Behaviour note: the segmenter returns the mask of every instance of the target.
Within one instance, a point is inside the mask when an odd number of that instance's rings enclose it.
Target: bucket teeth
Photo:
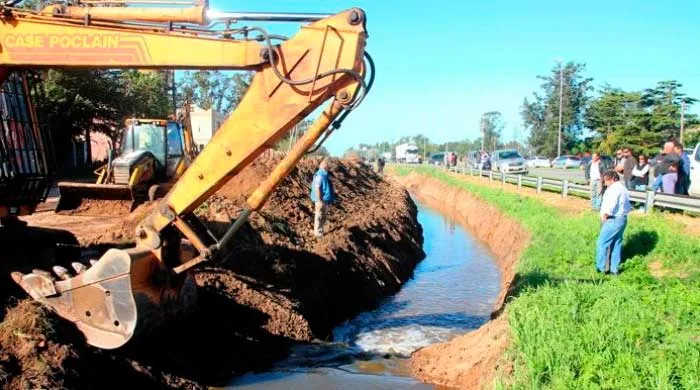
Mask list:
[[[90,266],[94,266],[97,262],[97,260],[91,259],[90,261],[89,259]]]
[[[52,268],[54,272],[58,277],[60,279],[64,280],[68,280],[70,277],[69,271],[65,268],[61,266],[55,266]]]
[[[33,269],[32,272],[34,274],[40,276],[48,277],[49,278],[54,279],[53,275],[46,271],[39,269]]]
[[[81,263],[77,262],[72,262],[74,263],[71,263],[72,268],[74,269],[77,274],[81,274],[87,270],[87,266]]]

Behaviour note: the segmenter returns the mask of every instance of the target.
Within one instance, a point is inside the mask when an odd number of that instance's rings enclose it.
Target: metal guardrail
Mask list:
[[[487,178],[491,181],[499,181],[503,184],[510,184],[517,185],[519,189],[524,186],[535,188],[537,193],[544,191],[560,193],[563,199],[572,196],[589,199],[591,190],[588,185],[575,183],[565,179],[564,180],[515,174],[507,174],[462,166],[449,167],[450,171],[466,175]],[[678,210],[700,214],[700,198],[649,191],[629,190],[631,202],[644,205],[644,212],[648,213],[655,208]],[[409,164],[399,164],[407,167],[416,166]]]

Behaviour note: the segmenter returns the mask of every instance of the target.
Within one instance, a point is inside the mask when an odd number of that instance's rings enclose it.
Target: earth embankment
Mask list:
[[[222,385],[232,377],[250,370],[263,369],[285,355],[290,343],[329,338],[333,327],[361,311],[374,307],[380,299],[395,292],[411,277],[414,267],[423,257],[421,228],[417,221],[417,210],[405,189],[382,178],[363,165],[348,161],[333,161],[331,175],[338,199],[329,211],[325,237],[317,238],[312,235],[313,207],[308,197],[309,186],[319,160],[310,158],[302,161],[283,182],[262,210],[254,214],[234,239],[227,259],[220,265],[205,265],[194,271],[199,292],[199,302],[194,314],[182,321],[169,324],[156,333],[135,341],[116,351],[103,351],[87,346],[71,326],[26,298],[26,294],[15,286],[9,286],[1,297],[7,308],[0,326],[0,379],[10,388],[64,387],[71,388],[121,388],[135,385],[188,388]],[[14,249],[3,252],[2,272],[8,277],[11,270],[26,272],[56,263],[68,265],[78,252],[97,256],[106,246],[129,245],[134,227],[153,205],[147,203],[128,215],[110,219],[42,213],[26,218],[31,233],[44,238],[47,228],[60,233],[70,250],[59,257],[54,248],[44,249],[23,243],[20,235]],[[221,236],[241,209],[248,194],[267,176],[281,156],[266,155],[253,162],[195,212],[213,232]]]
[[[530,239],[529,233],[519,224],[506,216],[496,208],[487,204],[464,190],[450,186],[433,178],[413,172],[405,176],[395,176],[396,180],[403,185],[423,203],[453,217],[469,229],[474,236],[489,246],[501,271],[501,291],[495,304],[492,320],[476,330],[447,342],[429,346],[414,352],[411,358],[411,368],[414,375],[425,382],[463,389],[481,388],[492,380],[494,374],[499,370],[508,370],[507,363],[501,359],[508,344],[508,324],[502,309],[514,281],[516,264]]]

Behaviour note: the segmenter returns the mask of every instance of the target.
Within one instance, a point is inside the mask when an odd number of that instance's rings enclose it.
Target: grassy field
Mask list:
[[[512,377],[498,379],[497,387],[522,389],[541,388],[565,389],[596,388],[621,389],[699,389],[700,382],[700,238],[684,235],[680,226],[659,214],[630,216],[623,243],[623,263],[620,276],[598,275],[594,268],[595,244],[600,224],[595,212],[585,212],[580,215],[566,214],[535,199],[467,183],[435,169],[422,167],[414,169],[451,185],[462,188],[500,209],[519,222],[532,233],[532,241],[524,253],[518,266],[516,294],[509,301],[507,311],[513,339],[508,355],[515,363]],[[396,168],[397,174],[407,174],[410,169]]]

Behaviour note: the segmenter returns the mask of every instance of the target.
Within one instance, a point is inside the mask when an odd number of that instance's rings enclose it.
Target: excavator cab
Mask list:
[[[130,211],[146,200],[154,200],[167,193],[171,183],[179,177],[191,163],[190,154],[183,148],[188,130],[180,121],[157,119],[139,119],[133,118],[127,120],[119,146],[119,156],[109,160],[107,164],[96,171],[98,177],[95,184],[71,182],[59,182],[60,199],[55,210],[57,212],[76,209],[86,200],[105,202],[115,201],[122,202],[130,202]]]

